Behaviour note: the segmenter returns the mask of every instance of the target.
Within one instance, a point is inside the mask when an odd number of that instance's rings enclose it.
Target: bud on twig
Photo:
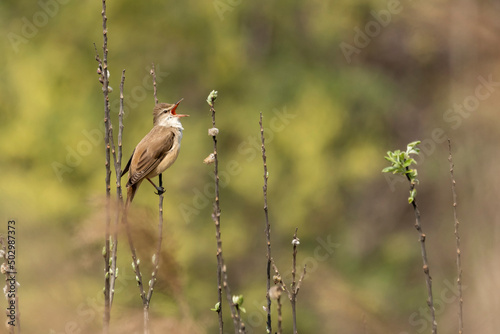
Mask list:
[[[209,96],[207,98],[207,102],[212,108],[213,106],[213,104],[217,97],[218,92],[214,90],[209,94]]]
[[[209,165],[207,164],[211,164],[215,162],[215,155],[214,153],[210,153],[204,160],[203,163]]]
[[[218,135],[219,133],[219,129],[214,127],[209,129],[208,130],[208,135],[213,137]]]
[[[280,297],[283,290],[282,286],[276,285],[269,289],[269,297],[272,299],[276,300]]]

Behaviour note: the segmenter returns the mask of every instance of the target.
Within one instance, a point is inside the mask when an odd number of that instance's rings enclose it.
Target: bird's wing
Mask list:
[[[128,185],[133,185],[144,178],[156,168],[172,148],[174,143],[175,135],[171,128],[167,128],[162,126],[156,126],[151,130],[137,146],[133,154],[130,168]]]
[[[135,148],[134,151],[133,151],[129,160],[124,169],[121,173],[120,177],[124,177],[122,176],[127,173],[130,167],[130,165],[132,160],[133,154],[134,156]]]

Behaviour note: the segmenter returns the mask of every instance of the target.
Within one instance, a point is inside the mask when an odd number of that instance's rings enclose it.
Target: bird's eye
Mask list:
[[[163,110],[164,113],[167,113],[168,111],[168,109]]]

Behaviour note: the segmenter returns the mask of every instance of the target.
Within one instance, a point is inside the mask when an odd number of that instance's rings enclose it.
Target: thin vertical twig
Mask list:
[[[136,276],[136,281],[139,288],[140,296],[143,306],[144,324],[143,333],[145,334],[149,333],[149,323],[148,310],[146,309],[147,299],[143,283],[143,279],[142,274],[140,268],[140,261],[137,257],[136,250],[133,241],[132,234],[128,220],[128,214],[130,202],[127,198],[127,201],[122,218],[122,222],[125,227],[128,242],[131,253],[132,261],[132,267],[134,272]]]
[[[304,278],[307,272],[306,269],[306,265],[304,265],[303,271],[296,286],[295,293],[297,295],[299,291]]]
[[[421,222],[420,212],[417,205],[416,199],[413,199],[412,204],[414,210],[415,218],[415,225],[414,225],[420,236],[419,240],[421,247],[421,254],[423,262],[423,269],[425,276],[428,296],[427,303],[431,314],[432,324],[432,334],[437,334],[437,324],[435,316],[435,310],[433,298],[432,283],[432,279],[429,268],[425,243],[426,236],[423,232]],[[405,174],[410,182],[410,192],[413,192],[415,185],[411,180],[408,174]],[[408,170],[408,167],[405,168]]]
[[[244,324],[241,320],[239,308],[233,303],[232,296],[228,283],[227,271],[222,252],[222,242],[220,228],[220,217],[221,213],[220,209],[219,192],[218,154],[217,149],[217,135],[218,131],[214,131],[212,136],[213,140],[213,152],[215,184],[215,191],[214,210],[212,214],[212,218],[214,222],[216,230],[217,252],[217,273],[218,295],[218,303],[219,307],[218,311],[219,327],[220,333],[223,334],[222,305],[222,287],[225,290],[228,303],[230,307],[231,315],[236,333],[245,333],[245,328]],[[209,97],[209,102],[212,119],[212,128],[216,130],[216,121],[215,116],[216,112],[214,107],[216,96],[211,94]]]
[[[121,172],[121,143],[123,128],[123,86],[125,77],[123,71],[120,89],[121,93],[120,97],[121,101],[119,138],[118,157],[116,153],[114,144],[112,123],[110,117],[109,94],[110,90],[109,83],[109,74],[107,61],[108,53],[107,42],[108,44],[107,30],[106,1],[102,0],[102,11],[103,43],[103,57],[101,61],[96,48],[96,59],[99,64],[100,83],[102,83],[104,98],[105,147],[106,187],[105,250],[104,248],[105,271],[104,305],[103,326],[103,333],[109,333],[110,311],[114,296],[114,288],[116,280],[116,275],[117,249],[118,239],[117,235],[120,210],[116,211],[114,231],[112,237],[110,232],[111,216],[111,187],[110,183],[111,171],[111,152],[112,154],[116,177],[117,197],[118,205],[120,208],[123,200],[121,185],[121,181],[119,176]]]
[[[127,236],[128,242],[132,256],[132,268],[135,274],[135,279],[139,288],[139,295],[141,299],[143,307],[144,323],[144,334],[149,334],[149,311],[146,293],[144,287],[142,275],[140,267],[140,261],[137,257],[137,255],[132,237],[132,233],[130,229],[130,225],[128,221],[128,205],[126,205],[125,210],[123,216],[123,222]]]
[[[273,259],[271,257],[272,266],[276,274],[274,278],[275,284],[277,284],[286,292],[291,303],[292,309],[293,333],[297,334],[297,326],[296,305],[296,301],[301,285],[306,274],[306,266],[304,266],[303,271],[298,281],[296,279],[296,264],[297,246],[301,243],[297,236],[298,228],[296,228],[292,241],[293,248],[292,259],[292,282],[289,289],[286,283],[283,282],[282,277]],[[277,306],[281,308],[281,304]]]
[[[146,297],[143,285],[143,281],[142,276],[140,269],[140,261],[137,257],[136,251],[135,247],[133,243],[132,235],[128,221],[127,216],[128,216],[127,212],[127,208],[125,208],[125,213],[123,217],[123,221],[126,229],[127,238],[129,243],[129,246],[131,251],[132,261],[133,259],[132,265],[134,272],[136,275],[136,281],[138,285],[140,292],[140,296],[144,306]]]
[[[408,202],[412,204],[415,217],[415,222],[414,226],[419,234],[419,238],[422,258],[428,297],[427,302],[430,311],[432,323],[432,333],[437,334],[437,326],[432,287],[432,279],[428,262],[425,242],[426,236],[422,229],[421,218],[420,212],[417,204],[416,197],[417,192],[415,187],[418,182],[416,169],[410,169],[410,166],[417,162],[410,155],[417,155],[421,152],[417,146],[422,142],[418,141],[415,141],[408,144],[405,153],[399,150],[393,151],[395,152],[388,151],[385,159],[391,162],[391,166],[385,168],[381,171],[384,173],[392,172],[394,174],[404,174],[409,182],[410,186],[410,195],[408,198]]]
[[[290,301],[291,299],[291,294],[292,292],[288,289],[287,285],[283,282],[282,277],[275,263],[273,258],[271,259],[273,270],[274,270],[276,275],[274,281],[275,279],[275,284],[277,284],[286,292],[289,299]]]
[[[120,86],[120,98],[119,121],[118,144],[118,157],[117,161],[120,163],[120,167],[121,167],[122,155],[122,142],[124,126],[123,120],[124,116],[124,92],[125,72],[125,68],[122,72],[122,76]],[[124,198],[121,195],[121,183],[117,184],[117,188],[119,185],[120,194],[119,192],[120,198]],[[119,172],[121,176],[121,168]]]
[[[281,294],[277,299],[277,315],[278,319],[277,324],[277,334],[282,334],[282,311]]]
[[[121,210],[123,207],[123,197],[121,183],[121,177],[122,145],[122,141],[124,125],[123,126],[124,106],[124,95],[123,93],[125,77],[125,71],[123,69],[120,86],[120,102],[119,119],[118,142],[117,153],[115,150],[114,142],[112,142],[112,149],[114,161],[116,178],[117,198],[117,202],[119,210],[116,210],[112,241],[111,257],[110,280],[110,292],[109,297],[110,301],[109,303],[111,309],[114,297],[114,291],[117,275],[117,253],[118,241],[119,219]]]
[[[241,316],[239,306],[233,302],[233,296],[230,288],[228,282],[227,268],[224,262],[224,258],[221,252],[221,256],[220,261],[221,261],[222,277],[222,281],[223,287],[226,293],[227,300],[230,307],[231,317],[233,320],[234,327],[237,334],[246,333],[245,323],[241,320]],[[219,235],[220,238],[220,232]]]
[[[284,290],[286,292],[289,300],[290,302],[292,297],[291,292],[288,288],[286,284],[286,283],[283,282],[282,277],[274,261],[274,259],[271,259],[273,269],[275,273],[274,280],[275,285],[279,290],[277,298],[277,305],[278,321],[277,328],[278,326],[277,334],[281,334],[282,332],[282,311],[281,294]]]
[[[214,210],[212,214],[212,218],[214,222],[216,231],[217,251],[216,255],[217,257],[217,274],[218,296],[218,304],[219,306],[217,311],[218,315],[219,325],[219,333],[223,334],[223,326],[222,303],[222,269],[223,265],[222,256],[222,242],[220,228],[220,218],[219,195],[219,183],[218,166],[217,143],[217,139],[216,135],[212,136],[213,140],[214,152],[213,151],[214,161],[215,189],[215,193]],[[215,97],[212,100],[210,111],[211,111],[212,123],[214,129],[216,124],[215,117],[215,110],[214,106],[215,102]]]
[[[149,309],[149,304],[151,300],[155,284],[157,279],[157,275],[159,268],[159,262],[161,254],[162,241],[163,231],[163,197],[162,193],[159,197],[159,212],[158,235],[157,248],[153,260],[153,264],[154,266],[151,278],[148,292],[146,300],[147,300],[147,305]]]
[[[133,241],[132,235],[129,224],[128,220],[128,216],[129,202],[127,202],[122,219],[125,226],[129,247],[131,251],[132,261],[132,265],[134,272],[136,276],[136,281],[140,292],[140,296],[143,306],[144,325],[143,332],[145,334],[149,334],[149,318],[147,304],[147,299],[143,283],[143,279],[142,274],[140,268],[140,261],[137,257],[136,250]]]
[[[113,133],[111,130],[110,136],[110,140],[111,148],[113,155],[115,166],[116,179],[117,195],[117,199],[119,202],[123,202],[123,197],[121,183],[121,172],[122,150],[122,143],[124,126],[123,122],[124,114],[124,96],[123,89],[124,91],[125,73],[125,68],[122,73],[120,84],[120,107],[118,116],[119,118],[119,124],[117,140],[118,142],[117,148],[115,151],[115,146],[113,138]],[[115,229],[114,233],[117,233],[117,229]],[[112,124],[110,127],[112,131]]]
[[[243,322],[241,320],[241,314],[240,309],[238,305],[234,305],[234,301],[233,304],[236,311],[236,318],[238,322],[238,325],[236,329],[234,330],[238,333],[245,333],[245,326]],[[230,291],[229,287],[228,285],[226,291],[228,298],[230,296],[232,296]],[[227,281],[227,274],[226,276],[226,283]],[[232,297],[231,297],[231,301],[232,299]]]
[[[274,277],[273,276],[275,285],[269,289],[269,295],[271,299],[275,299],[276,300],[277,308],[277,332],[274,333],[277,334],[282,334],[282,308],[281,295],[283,291],[285,291],[281,277],[278,273]],[[274,267],[275,271],[278,272],[276,267]],[[273,332],[268,332],[271,333]]]
[[[146,299],[146,309],[149,310],[150,303],[156,281],[159,268],[159,262],[161,254],[162,243],[163,235],[163,193],[159,192],[159,212],[158,231],[158,235],[157,248],[152,261],[154,266],[152,274]],[[153,78],[154,92],[155,104],[158,104],[156,85],[156,76],[154,64],[152,64],[151,74]],[[161,173],[159,176],[161,187]]]
[[[124,223],[126,227],[127,236],[133,260],[132,266],[136,275],[136,280],[139,287],[141,300],[143,305],[143,320],[144,334],[149,334],[149,308],[155,285],[159,268],[159,260],[161,255],[161,251],[163,235],[163,200],[164,198],[162,192],[159,195],[159,207],[158,236],[157,247],[152,259],[153,265],[153,269],[147,290],[144,288],[143,277],[139,266],[140,262],[137,257],[129,224],[127,219],[128,211],[128,205],[126,206],[123,218]],[[150,73],[153,78],[155,103],[157,104],[156,77],[154,66],[154,63]],[[160,186],[162,185],[162,176],[159,174]]]
[[[293,326],[293,333],[295,334],[297,333],[296,316],[296,297],[297,293],[296,288],[296,258],[298,241],[297,236],[298,228],[296,228],[295,231],[292,242],[293,246],[292,267],[292,281],[291,288],[292,292],[291,299],[292,312]]]
[[[454,176],[454,166],[452,158],[452,150],[451,141],[452,140],[448,139],[449,156],[450,172],[452,186],[451,186],[453,198],[454,231],[456,239],[456,254],[457,276],[457,287],[459,295],[458,327],[459,325],[458,333],[461,334],[463,333],[463,307],[462,284],[462,278],[461,255],[460,245],[459,222],[457,212],[457,203],[456,182]]]
[[[150,71],[151,76],[152,74],[153,82],[153,89],[155,104],[156,106],[159,102],[157,96],[157,86],[156,79],[155,66],[153,62],[152,64],[152,68]]]
[[[107,41],[107,28],[106,5],[106,0],[102,0],[102,12],[103,44],[103,59],[101,60],[97,53],[96,58],[99,64],[99,68],[101,76],[100,80],[103,86],[104,104],[105,141],[105,162],[106,174],[105,178],[106,188],[106,204],[105,227],[105,240],[104,259],[105,263],[104,270],[105,275],[104,294],[105,301],[104,303],[103,326],[103,333],[109,333],[111,285],[110,270],[111,266],[110,261],[110,226],[111,222],[110,203],[110,178],[111,174],[110,161],[110,130],[110,123],[109,94],[109,82],[107,58],[108,54]]]
[[[264,173],[263,197],[264,197],[265,226],[265,230],[267,245],[267,266],[266,270],[267,276],[266,294],[267,302],[267,332],[272,334],[271,309],[271,299],[269,293],[271,286],[271,231],[268,214],[267,194],[268,178],[267,161],[265,145],[265,141],[263,123],[263,115],[261,111],[260,115],[259,126],[260,124],[261,141],[262,145],[261,147],[263,163]]]

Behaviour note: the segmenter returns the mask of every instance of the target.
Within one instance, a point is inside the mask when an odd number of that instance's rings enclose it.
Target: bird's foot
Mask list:
[[[161,186],[157,187],[156,188],[157,192],[154,193],[157,195],[163,195],[161,194],[165,193],[165,189]]]

